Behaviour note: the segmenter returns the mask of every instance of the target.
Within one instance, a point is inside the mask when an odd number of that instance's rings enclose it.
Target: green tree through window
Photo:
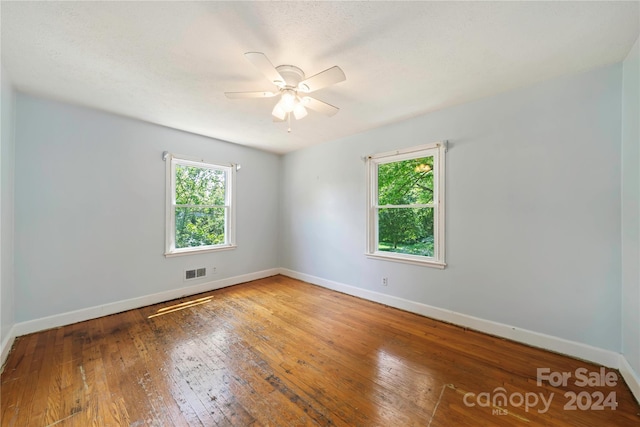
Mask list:
[[[433,156],[382,164],[378,165],[378,221],[379,225],[378,244],[378,250],[433,257],[434,253],[434,207],[422,206],[433,203],[434,188],[433,169]]]
[[[367,209],[367,257],[397,261],[442,268],[446,266],[444,259],[444,174],[446,142],[435,143],[372,155],[367,158],[368,176]]]
[[[167,228],[165,256],[186,254],[199,251],[212,251],[235,248],[234,185],[235,165],[219,165],[181,158],[169,155],[167,167]]]
[[[175,216],[175,248],[181,248],[225,244],[225,184],[226,176],[225,172],[221,170],[182,165],[176,165],[175,180],[176,209]]]

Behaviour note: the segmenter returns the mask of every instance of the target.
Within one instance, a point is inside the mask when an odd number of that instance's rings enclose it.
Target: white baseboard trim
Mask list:
[[[631,366],[627,360],[624,355],[620,355],[620,365],[619,370],[624,379],[626,383],[629,387],[636,400],[640,403],[640,378]]]
[[[0,345],[0,374],[4,368],[4,364],[8,355],[17,336],[15,332],[15,325],[13,325],[5,338]]]
[[[287,269],[281,267],[280,274],[347,294],[365,299],[453,324],[536,347],[567,355],[615,369],[620,369],[620,354],[615,352],[568,340],[472,316],[389,295],[344,284]]]
[[[275,268],[208,282],[176,289],[169,290],[149,295],[73,311],[36,319],[15,324],[12,330],[14,337],[96,318],[167,301],[174,299],[197,294],[259,279],[279,274],[279,269]],[[2,362],[4,364],[5,356],[3,347]]]

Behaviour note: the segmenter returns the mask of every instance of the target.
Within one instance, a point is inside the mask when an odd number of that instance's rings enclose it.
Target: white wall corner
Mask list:
[[[17,336],[15,332],[15,327],[16,326],[12,327],[7,335],[0,345],[0,374],[4,370],[4,366],[7,359],[9,353]]]
[[[479,318],[381,293],[352,286],[332,281],[287,269],[282,268],[279,272],[283,275],[347,294],[383,304],[438,320],[450,323],[477,331],[504,338],[542,349],[551,351],[616,369],[620,369],[620,354],[615,352],[572,341]]]

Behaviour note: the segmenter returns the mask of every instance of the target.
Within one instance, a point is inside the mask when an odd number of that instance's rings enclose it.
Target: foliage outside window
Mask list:
[[[445,147],[444,143],[437,143],[404,150],[370,156],[368,160],[369,183],[368,200],[368,233],[367,256],[428,265],[444,269],[444,159]]]
[[[224,166],[170,156],[167,158],[168,192],[167,208],[168,212],[167,237],[165,255],[170,256],[190,253],[235,248],[233,188],[235,170],[232,165]]]

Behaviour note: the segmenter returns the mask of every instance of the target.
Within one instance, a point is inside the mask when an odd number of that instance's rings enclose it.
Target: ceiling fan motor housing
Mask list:
[[[305,79],[305,75],[303,71],[299,68],[295,66],[289,65],[281,65],[275,68],[284,80],[284,87],[289,88],[296,88],[299,82],[303,81]],[[277,85],[280,86],[277,82],[273,82]]]

